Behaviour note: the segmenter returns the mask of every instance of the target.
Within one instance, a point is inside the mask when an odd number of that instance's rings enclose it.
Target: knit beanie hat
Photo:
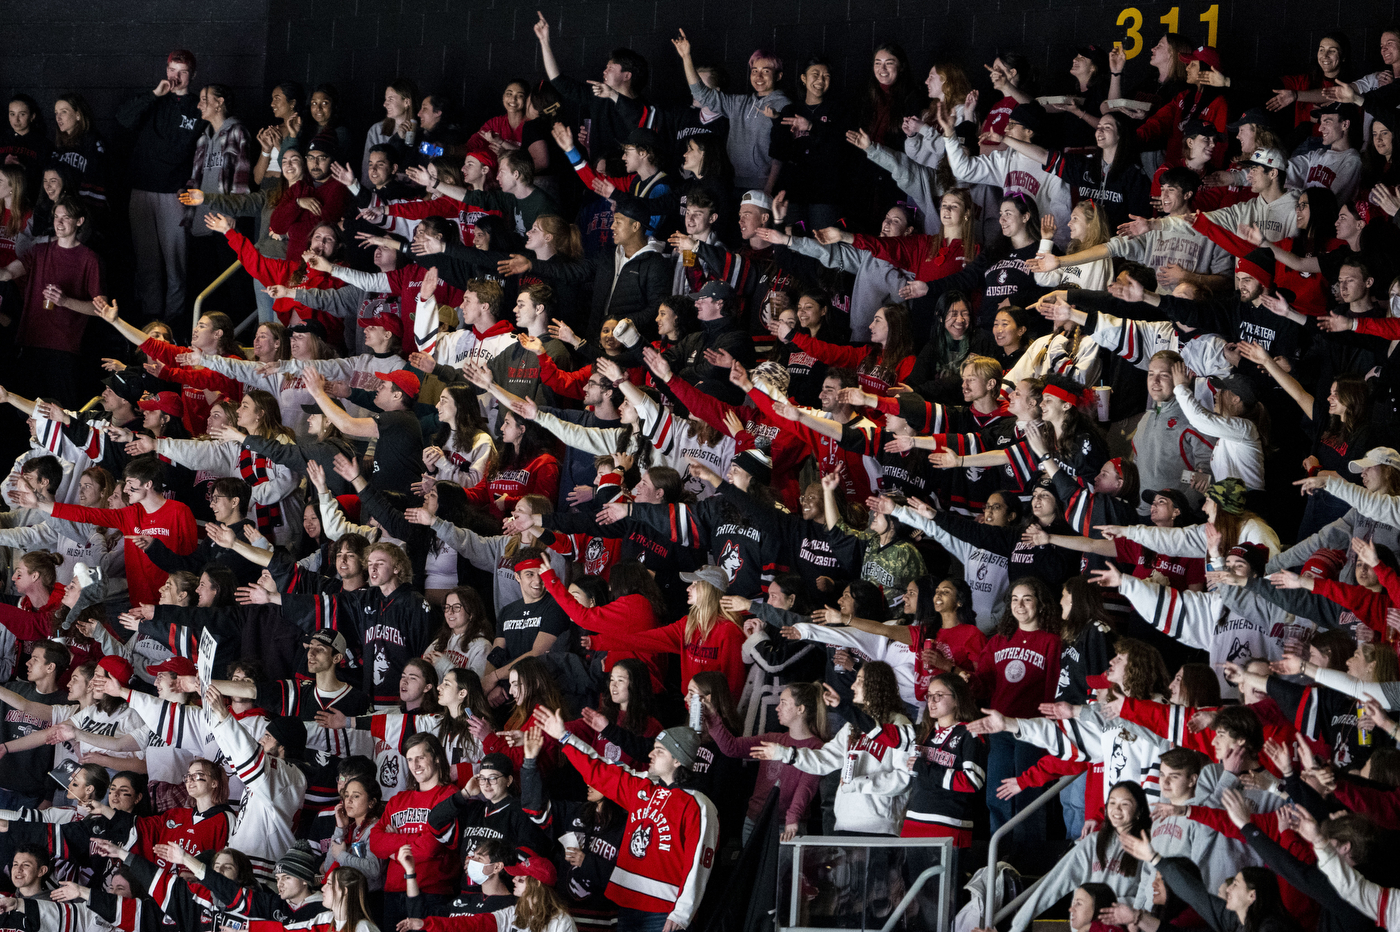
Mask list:
[[[690,728],[682,726],[677,726],[663,731],[658,735],[656,740],[674,757],[679,764],[687,768],[693,767],[701,740],[700,735]]]
[[[306,840],[295,840],[275,865],[275,874],[284,874],[301,880],[310,885],[315,883],[317,868],[321,859]]]

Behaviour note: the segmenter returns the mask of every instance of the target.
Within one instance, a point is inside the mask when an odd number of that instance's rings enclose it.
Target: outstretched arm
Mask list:
[[[351,416],[325,393],[325,379],[315,367],[306,367],[303,371],[303,380],[308,390],[329,420],[346,436],[362,439],[377,439],[379,435],[378,422],[371,418],[356,418]]]

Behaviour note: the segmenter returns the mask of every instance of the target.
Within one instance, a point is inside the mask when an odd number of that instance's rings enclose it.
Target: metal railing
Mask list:
[[[192,329],[202,315],[202,308],[205,300],[214,292],[224,285],[242,266],[241,261],[236,260],[210,283],[195,299],[193,307]],[[235,326],[235,334],[242,334],[251,324],[257,320],[257,312],[256,310]]]
[[[984,900],[984,928],[991,928],[1015,911],[1044,881],[1044,876],[1037,880],[1010,902],[995,910],[996,893],[999,889],[996,876],[997,857],[1000,840],[1028,817],[1046,805],[1063,790],[1079,778],[1080,774],[1071,774],[1062,778],[999,828],[991,837],[988,853],[987,888]]]
[[[936,932],[948,932],[951,926],[953,890],[951,885],[956,879],[956,849],[951,838],[901,838],[885,836],[798,836],[790,840],[781,842],[781,846],[794,848],[788,923],[781,926],[784,932],[829,932],[825,929],[797,925],[802,887],[802,847],[867,848],[941,848],[936,864],[925,869],[910,883],[908,891],[891,912],[880,932],[891,932],[925,885],[936,877],[938,884],[938,912]]]

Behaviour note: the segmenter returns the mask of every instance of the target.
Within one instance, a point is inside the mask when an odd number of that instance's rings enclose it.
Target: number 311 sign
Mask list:
[[[1117,25],[1126,27],[1123,48],[1126,59],[1132,59],[1142,52],[1145,46],[1141,31],[1144,23],[1143,13],[1136,6],[1122,9],[1117,19]],[[1212,4],[1207,11],[1199,15],[1199,21],[1208,25],[1208,34],[1205,44],[1214,47],[1216,43],[1218,30],[1219,4]],[[1164,25],[1169,32],[1179,32],[1180,8],[1175,6],[1159,18],[1159,22]]]

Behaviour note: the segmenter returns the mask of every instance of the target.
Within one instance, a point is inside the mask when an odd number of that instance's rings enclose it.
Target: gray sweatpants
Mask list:
[[[176,194],[132,190],[129,215],[136,262],[136,283],[143,311],[152,317],[169,321],[186,313],[187,231],[180,225],[185,211]]]

